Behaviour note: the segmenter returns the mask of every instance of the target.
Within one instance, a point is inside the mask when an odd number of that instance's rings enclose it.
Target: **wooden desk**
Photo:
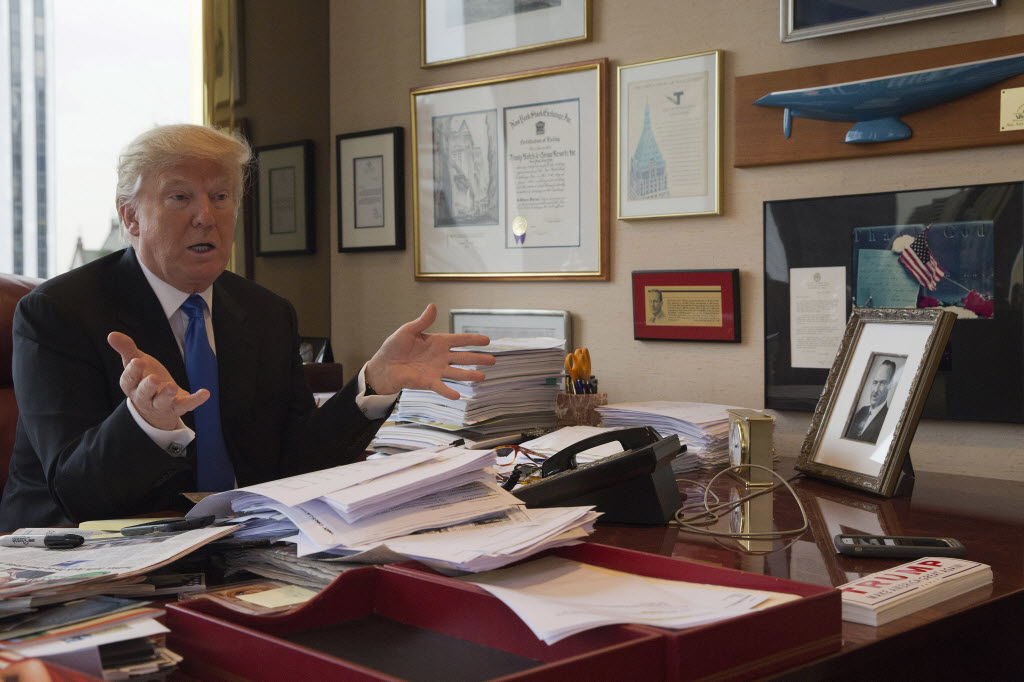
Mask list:
[[[762,541],[755,551],[741,551],[735,542],[662,527],[598,526],[591,541],[822,585],[837,585],[905,562],[901,560],[850,558],[835,553],[832,536],[840,532],[954,537],[967,545],[967,558],[991,565],[994,576],[993,585],[977,589],[877,628],[844,622],[842,651],[779,676],[786,680],[981,679],[989,680],[1020,679],[1022,666],[1017,660],[1020,634],[1024,631],[1024,483],[923,472],[919,472],[909,496],[886,499],[836,486],[804,476],[792,482],[811,520],[811,528],[796,540]],[[776,530],[800,527],[800,513],[790,494],[783,488],[771,494],[770,512]],[[713,488],[722,499],[736,499],[740,487],[723,475]],[[681,481],[689,505],[702,499],[703,489]],[[782,459],[775,469],[786,478],[795,475],[794,460]],[[714,528],[726,531],[734,520],[721,520]],[[690,478],[705,483],[711,475],[693,474]]]

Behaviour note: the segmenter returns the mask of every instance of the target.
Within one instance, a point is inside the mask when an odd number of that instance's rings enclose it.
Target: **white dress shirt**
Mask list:
[[[190,295],[180,291],[158,278],[140,260],[139,264],[145,277],[161,304],[179,348],[183,355],[184,339],[188,324],[187,314],[180,307]],[[183,456],[189,443],[194,439],[195,433],[179,418],[177,427],[172,430],[157,429],[144,420],[129,397],[127,404],[129,411],[142,430],[159,446],[172,455]],[[356,404],[369,420],[384,417],[398,394],[366,396],[365,365],[359,371]],[[207,304],[204,310],[205,326],[211,349],[217,354],[212,317],[213,296],[211,287],[199,294]]]

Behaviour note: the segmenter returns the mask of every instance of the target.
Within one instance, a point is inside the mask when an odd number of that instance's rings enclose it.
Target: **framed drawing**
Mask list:
[[[401,250],[405,248],[403,129],[398,127],[336,135],[336,168],[338,207],[338,252],[346,252],[380,250]]]
[[[421,0],[421,66],[426,67],[546,47],[590,39],[590,0],[516,0],[504,2],[481,2],[477,0]]]
[[[740,321],[739,269],[723,270],[636,271],[632,273],[634,339],[658,339],[737,342],[741,340]]]
[[[508,280],[601,280],[609,278],[607,198],[604,188],[607,175],[606,60],[602,59],[486,79],[412,90],[414,164],[415,279]]]
[[[570,312],[562,310],[479,309],[451,309],[450,314],[450,333],[472,333],[488,335],[491,339],[506,337],[514,338],[537,337],[565,338],[567,348],[572,348],[572,328]]]
[[[886,309],[857,308],[851,315],[800,453],[797,469],[811,475],[888,497],[894,492],[936,371],[956,316],[946,309]]]
[[[309,254],[315,251],[313,216],[312,186],[313,164],[313,142],[308,139],[298,142],[259,147],[255,149],[258,174],[256,183],[257,245],[257,254],[263,256],[297,254]]]
[[[617,205],[619,220],[690,215],[719,214],[720,154],[719,110],[720,102],[720,52],[714,51],[694,55],[618,67]]]
[[[780,41],[788,42],[877,27],[980,9],[992,8],[998,5],[998,0],[886,0],[882,3],[875,0],[780,0]]]
[[[765,376],[765,405],[775,409],[814,410],[853,307],[924,309],[946,308],[959,315],[924,409],[924,417],[1024,423],[1024,298],[1021,294],[1019,268],[1024,256],[1024,182],[992,184],[766,202],[764,206]]]

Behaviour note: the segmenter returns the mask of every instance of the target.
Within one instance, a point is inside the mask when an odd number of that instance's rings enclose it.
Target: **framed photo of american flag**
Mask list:
[[[923,417],[1024,423],[1024,285],[1021,281],[1024,222],[1024,183],[1015,182],[764,202],[765,406],[774,409],[814,410],[850,314],[854,308],[943,309],[955,313],[958,319],[936,374],[935,385],[924,407]]]

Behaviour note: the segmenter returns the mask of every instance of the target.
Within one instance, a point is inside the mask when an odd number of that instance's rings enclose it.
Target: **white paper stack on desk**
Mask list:
[[[444,381],[461,395],[457,400],[446,399],[432,391],[406,389],[402,392],[394,418],[399,423],[386,425],[371,445],[371,449],[386,452],[396,451],[409,444],[428,447],[447,437],[446,444],[460,438],[471,441],[520,432],[533,428],[555,426],[554,408],[557,393],[561,390],[564,355],[564,340],[543,337],[498,339],[487,346],[461,348],[495,355],[496,363],[492,366],[471,366],[487,375],[483,382]],[[441,432],[433,435],[423,432],[422,428],[434,429]]]
[[[287,539],[295,543],[299,557],[327,552],[348,561],[375,563],[416,558],[442,571],[478,571],[501,566],[546,548],[571,543],[589,534],[598,515],[589,507],[526,510],[518,499],[494,484],[494,451],[450,447],[416,451],[320,471],[212,495],[198,503],[188,516],[266,513],[267,509],[286,518],[297,532]]]
[[[664,437],[675,434],[688,449],[673,461],[673,470],[677,473],[696,469],[724,466],[728,461],[728,416],[726,411],[733,406],[702,403],[666,401],[647,401],[612,404],[595,408],[601,415],[603,427],[619,427],[648,425],[653,427]]]

